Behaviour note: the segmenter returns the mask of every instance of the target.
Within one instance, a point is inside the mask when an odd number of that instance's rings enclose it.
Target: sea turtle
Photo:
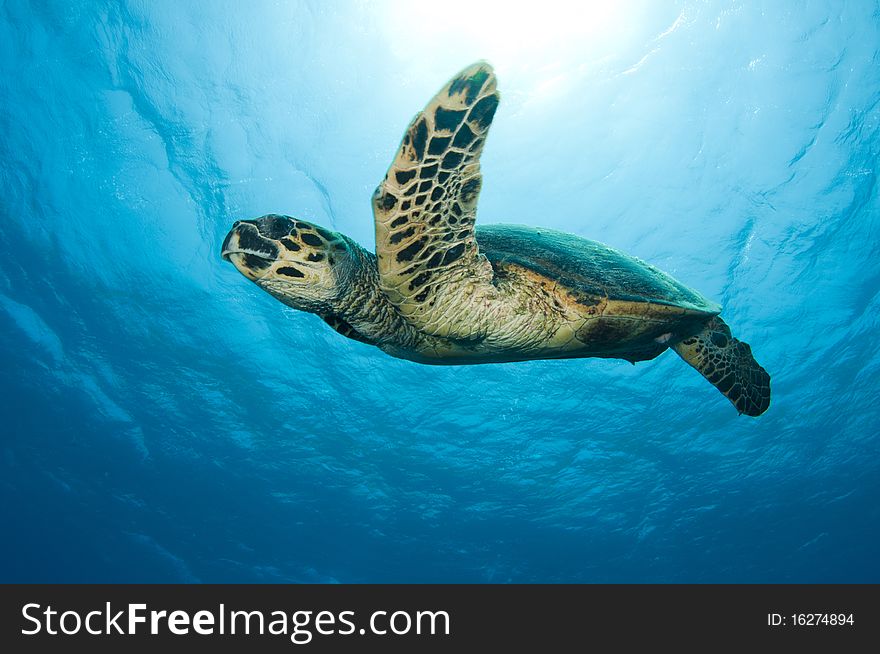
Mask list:
[[[288,306],[316,314],[342,335],[377,347],[393,356],[425,364],[469,364],[562,358],[609,357],[635,362],[652,359],[671,347],[731,401],[741,414],[760,416],[770,404],[770,377],[752,356],[749,345],[734,338],[719,314],[720,307],[651,265],[597,242],[549,229],[497,224],[475,227],[476,205],[482,182],[479,160],[499,99],[493,69],[481,61],[456,74],[411,122],[386,176],[373,195],[376,243],[376,256],[345,235],[278,213],[236,222],[222,244],[222,255],[250,280]]]

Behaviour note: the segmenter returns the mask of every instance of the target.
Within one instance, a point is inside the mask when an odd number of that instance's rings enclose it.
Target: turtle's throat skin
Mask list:
[[[340,293],[332,308],[335,317],[341,319],[350,326],[367,342],[380,347],[384,345],[407,348],[414,348],[424,339],[424,335],[404,319],[380,288],[375,254],[366,250],[353,240],[345,237],[349,244],[352,260],[349,269],[350,273],[339,280]]]

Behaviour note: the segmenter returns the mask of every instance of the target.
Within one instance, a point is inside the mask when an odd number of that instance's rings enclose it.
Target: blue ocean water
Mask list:
[[[880,213],[876,168],[880,147],[880,8],[876,2],[728,2],[512,3],[504,13],[475,2],[31,2],[6,0],[0,6],[0,398],[4,418],[0,446],[0,581],[370,582],[880,582],[880,447]],[[467,367],[430,367],[402,361],[333,333],[318,317],[286,309],[219,259],[220,243],[234,220],[284,212],[343,232],[372,249],[371,193],[384,174],[409,120],[453,73],[479,58],[494,63],[503,97],[484,155],[479,221],[543,225],[599,240],[653,263],[724,306],[723,317],[773,376],[773,406],[760,418],[739,417],[728,402],[672,352],[636,366],[617,360],[542,361]]]

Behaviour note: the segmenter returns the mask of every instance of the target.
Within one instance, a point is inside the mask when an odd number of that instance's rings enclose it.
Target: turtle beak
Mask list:
[[[279,252],[275,243],[261,235],[255,224],[251,221],[236,221],[224,240],[221,249],[221,257],[230,262],[245,276],[252,281],[256,281],[265,275],[270,269],[273,262],[278,258]]]
[[[233,237],[237,242],[236,229],[240,224],[240,221],[236,221],[233,226],[232,230],[226,236],[221,247],[221,258],[225,260],[230,261],[229,255],[231,254],[233,245]]]

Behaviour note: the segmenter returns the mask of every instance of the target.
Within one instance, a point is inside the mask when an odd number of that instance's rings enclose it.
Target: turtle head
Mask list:
[[[350,243],[340,234],[288,216],[270,214],[254,220],[236,221],[222,244],[222,257],[231,263],[246,277],[287,305],[299,310],[320,313],[333,306],[343,293],[346,278],[352,267]]]

